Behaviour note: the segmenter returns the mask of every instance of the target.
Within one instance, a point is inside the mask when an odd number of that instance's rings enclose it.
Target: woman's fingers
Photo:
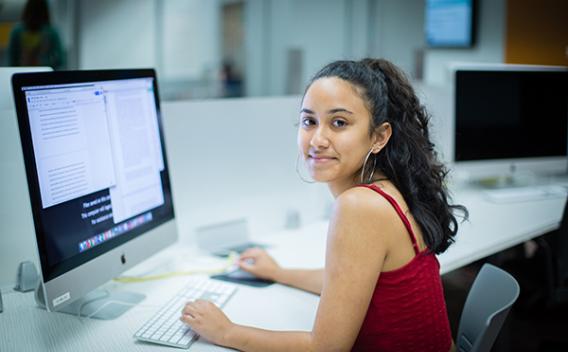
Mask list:
[[[195,318],[202,315],[203,314],[202,310],[206,304],[211,302],[209,302],[204,300],[197,300],[195,301],[186,303],[186,304],[182,310],[182,314],[188,314]]]
[[[244,251],[240,254],[240,260],[249,259],[254,259],[260,255],[264,250],[258,247],[252,247],[254,248],[249,248]]]
[[[241,269],[248,272],[252,271],[250,269],[251,265],[244,262],[238,262],[237,264],[239,269]]]
[[[195,318],[190,314],[185,314],[185,313],[181,315],[180,318],[181,321],[190,325],[195,321]]]

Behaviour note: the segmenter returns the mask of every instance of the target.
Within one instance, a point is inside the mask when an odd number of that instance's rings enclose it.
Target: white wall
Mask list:
[[[282,29],[281,43],[287,43],[276,49],[281,51],[279,57],[285,58],[285,49],[290,48],[302,48],[304,52],[303,82],[307,82],[314,74],[326,64],[334,60],[347,58],[351,54],[347,52],[347,29],[349,21],[347,17],[347,1],[312,0],[313,1],[297,0],[292,2],[291,11],[287,27]],[[280,67],[283,74],[290,74],[285,70],[286,65],[283,61]],[[276,85],[273,89],[281,88]]]
[[[304,85],[321,68],[329,62],[340,59],[361,58],[368,54],[369,0],[285,0],[251,0],[246,3],[245,13],[246,25],[245,33],[247,66],[246,73],[247,94],[255,96],[282,95],[286,94],[286,79],[289,74],[286,60],[288,49],[300,49],[303,54],[301,74]]]
[[[502,0],[479,0],[477,42],[472,49],[424,49],[424,14],[425,0],[247,0],[244,13],[246,57],[245,81],[247,96],[285,95],[288,74],[287,54],[289,49],[299,49],[303,53],[301,79],[305,84],[317,70],[330,61],[344,58],[357,59],[367,56],[384,57],[394,62],[411,76],[415,70],[415,58],[417,51],[424,50],[424,81],[432,85],[448,85],[447,66],[456,61],[479,62],[503,62],[506,1]],[[220,63],[220,8],[224,0],[171,0],[162,2],[155,0],[108,0],[92,1],[82,0],[79,4],[80,23],[79,54],[81,68],[156,67],[163,81],[214,80]]]
[[[285,93],[286,63],[286,49],[298,48],[304,51],[303,79],[305,83],[319,68],[330,61],[344,58],[357,59],[366,56],[383,57],[392,61],[410,75],[414,75],[417,52],[424,50],[424,82],[429,85],[448,85],[447,67],[450,63],[459,61],[476,62],[503,62],[506,1],[502,0],[479,0],[479,7],[476,45],[470,49],[425,49],[424,30],[424,16],[425,0],[327,0],[290,0],[286,1],[270,0],[249,0],[246,7],[247,73],[247,95],[281,95]]]
[[[431,116],[429,127],[431,141],[435,144],[435,148],[438,153],[441,160],[446,163],[452,162],[453,139],[452,134],[453,129],[452,110],[452,92],[450,87],[437,85],[429,85],[422,82],[413,82],[413,86],[418,97]]]
[[[216,76],[220,61],[220,29],[219,10],[220,2],[216,0],[170,0],[166,1],[150,0],[100,0],[96,1],[82,0],[79,5],[79,69],[155,67],[164,81],[199,80],[205,75]]]
[[[414,73],[414,57],[416,50],[421,50],[424,46],[424,16],[425,0],[376,0],[372,9],[373,17],[371,29],[371,55],[377,57],[382,57],[391,61],[404,70],[410,76]]]
[[[373,35],[372,30],[373,17],[370,11],[372,8],[371,0],[355,0],[346,2],[347,20],[346,28],[347,32],[346,37],[345,52],[348,57],[355,59],[361,59],[369,56],[371,51],[371,39]]]
[[[259,96],[268,95],[268,82],[270,62],[270,54],[268,48],[270,44],[270,19],[268,15],[270,8],[270,1],[264,0],[248,0],[245,4],[244,16],[245,26],[245,32],[244,36],[245,46],[245,91],[247,96]]]
[[[81,0],[79,10],[79,24],[80,34],[78,38],[79,48],[79,69],[155,67],[157,62],[156,57],[156,41],[155,0],[99,0],[95,1]]]
[[[163,8],[163,17],[162,34],[159,39],[160,43],[158,55],[162,54],[163,74],[163,79],[168,80],[199,79],[204,73],[217,70],[220,64],[220,5],[218,0],[169,0],[159,3]]]

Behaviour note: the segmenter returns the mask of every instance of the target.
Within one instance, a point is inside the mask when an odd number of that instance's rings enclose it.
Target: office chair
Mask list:
[[[561,221],[560,228],[549,235],[536,239],[540,248],[544,253],[545,276],[547,284],[547,291],[546,307],[553,308],[561,304],[568,303],[568,201],[564,209],[563,216]]]
[[[520,288],[515,278],[505,271],[490,264],[484,264],[477,276],[467,296],[460,320],[457,338],[457,351],[462,352],[489,352],[513,304],[519,296]]]

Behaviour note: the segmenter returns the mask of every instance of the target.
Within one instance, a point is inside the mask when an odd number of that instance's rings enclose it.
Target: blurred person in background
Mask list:
[[[50,17],[48,5],[46,0],[28,0],[22,13],[21,22],[15,25],[10,35],[8,47],[8,66],[49,66],[55,69],[61,69],[64,65],[64,53],[60,37],[57,31],[50,23]]]

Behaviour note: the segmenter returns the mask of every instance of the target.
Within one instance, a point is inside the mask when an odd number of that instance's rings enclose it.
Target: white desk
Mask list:
[[[138,283],[124,283],[110,282],[103,287],[110,290],[126,290],[145,293],[146,299],[117,319],[108,321],[80,318],[67,314],[49,313],[36,307],[33,293],[10,293],[4,295],[4,313],[0,313],[0,351],[70,351],[166,351],[173,352],[179,350],[171,347],[138,342],[132,336],[158,309],[167,300],[182,287],[187,279],[182,276],[168,279]],[[318,296],[280,285],[275,284],[265,288],[254,288],[240,285],[237,291],[223,309],[234,322],[283,330],[287,329],[310,330],[314,320],[318,301]],[[186,261],[191,262],[183,248],[171,248],[154,257],[154,262],[179,261],[186,257]],[[227,349],[199,340],[191,346],[190,351],[223,351]],[[184,267],[169,264],[158,266],[158,272],[178,271]],[[145,271],[146,263],[132,270]],[[203,262],[197,258],[197,266],[203,266]],[[189,252],[191,257],[195,258],[194,253]]]
[[[483,193],[473,190],[462,190],[454,193],[455,203],[465,205],[469,212],[469,220],[459,224],[459,230],[454,244],[445,252],[438,257],[441,265],[441,274],[446,273],[485,257],[516,245],[551,231],[559,227],[566,199],[561,197],[513,203],[495,203],[486,199]],[[300,231],[288,231],[272,236],[269,241],[274,245],[272,253],[286,265],[298,267],[306,266],[315,267],[324,265],[325,239],[327,231],[327,222],[322,221],[311,225]]]
[[[105,285],[110,289],[145,292],[147,299],[114,321],[101,321],[77,318],[66,314],[48,313],[35,307],[32,294],[11,293],[4,296],[4,313],[0,313],[0,351],[151,351],[161,350],[173,352],[172,348],[137,342],[132,338],[133,333],[152,315],[165,300],[176,292],[186,282],[183,278],[133,284],[110,283]],[[468,206],[471,221],[461,224],[456,243],[439,258],[444,273],[557,228],[559,224],[566,199],[558,198],[527,202],[500,204],[495,204],[485,200],[479,192],[462,191],[455,194],[455,201]],[[280,285],[273,285],[266,288],[251,288],[242,285],[224,309],[229,318],[238,323],[279,330],[310,330],[316,314],[318,296]],[[318,267],[323,265],[327,224],[323,221],[295,231],[285,231],[258,239],[273,246],[269,250],[283,266]],[[165,270],[173,270],[181,260],[199,260],[193,253],[185,254],[183,248],[172,248],[134,270],[142,270],[161,261],[171,266]],[[225,349],[199,340],[191,346],[190,351],[221,351]]]

